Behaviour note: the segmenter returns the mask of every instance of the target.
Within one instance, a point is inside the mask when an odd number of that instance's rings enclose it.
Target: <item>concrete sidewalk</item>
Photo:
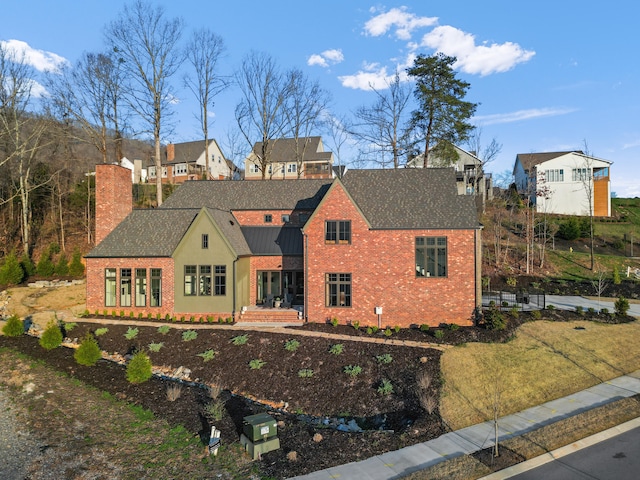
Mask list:
[[[384,480],[397,479],[416,471],[427,468],[445,460],[484,449],[493,446],[493,422],[486,422],[443,435],[436,439],[373,457],[366,460],[333,467],[294,478],[300,480],[328,480],[332,479],[349,480]],[[640,393],[640,370],[630,374],[619,377],[568,396],[503,417],[499,421],[499,434],[501,440],[520,435],[557,421],[605,404]]]
[[[589,308],[594,308],[597,312],[606,307],[612,314],[615,310],[615,301],[618,299],[604,298],[600,300],[579,296],[546,295],[546,305],[554,305],[556,308],[564,310],[575,310],[575,306],[581,306],[585,311]],[[640,304],[630,302],[628,314],[635,317],[640,317]]]

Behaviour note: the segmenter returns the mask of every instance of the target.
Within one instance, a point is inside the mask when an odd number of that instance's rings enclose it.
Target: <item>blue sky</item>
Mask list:
[[[329,91],[333,98],[331,112],[347,116],[359,106],[372,104],[375,96],[367,87],[371,84],[382,86],[386,76],[411,64],[412,55],[441,52],[458,58],[457,76],[471,84],[467,100],[479,103],[473,123],[481,127],[483,144],[494,138],[503,146],[500,156],[486,167],[497,176],[512,168],[516,154],[583,149],[586,141],[590,154],[612,162],[612,190],[620,197],[640,196],[640,35],[636,32],[640,6],[631,1],[589,2],[571,0],[523,2],[489,0],[460,2],[411,1],[380,3],[358,0],[299,1],[231,2],[184,0],[178,2],[158,1],[170,16],[181,16],[188,30],[206,26],[224,38],[227,50],[220,69],[229,75],[251,49],[272,55],[283,68],[299,68]],[[0,38],[8,46],[25,49],[35,69],[55,68],[60,62],[75,62],[84,51],[97,52],[104,48],[103,27],[119,13],[126,1],[28,0],[3,4]],[[181,142],[200,138],[191,93],[182,89],[176,106],[175,129],[164,141]],[[230,88],[217,98],[212,136],[222,140],[234,122],[234,108],[239,99],[238,89]]]

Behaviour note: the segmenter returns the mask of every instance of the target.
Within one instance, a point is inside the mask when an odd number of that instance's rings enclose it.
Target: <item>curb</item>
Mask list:
[[[533,469],[601,442],[633,429],[640,427],[640,416],[622,424],[608,429],[542,455],[483,477],[478,480],[501,480],[510,478]]]

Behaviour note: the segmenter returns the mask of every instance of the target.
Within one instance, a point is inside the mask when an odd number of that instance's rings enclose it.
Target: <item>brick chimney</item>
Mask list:
[[[95,221],[96,225],[95,242],[97,246],[128,214],[132,212],[133,199],[132,196],[132,183],[131,172],[129,169],[113,164],[98,164],[96,167],[96,208]]]
[[[173,144],[167,144],[166,149],[167,161],[170,162],[174,160],[175,158],[175,145]]]

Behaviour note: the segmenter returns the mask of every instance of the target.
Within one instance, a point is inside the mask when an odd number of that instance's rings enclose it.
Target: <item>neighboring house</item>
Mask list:
[[[308,179],[333,178],[333,153],[324,151],[321,136],[303,137],[297,140],[293,138],[284,138],[271,140],[268,144],[270,148],[268,153],[270,161],[265,172],[264,179],[291,179],[304,178]],[[263,142],[257,142],[245,160],[245,180],[251,180],[262,179],[261,160]]]
[[[131,171],[132,177],[132,181],[134,184],[145,183],[147,182],[147,169],[142,169],[142,160],[136,160],[130,161],[127,157],[123,157],[120,162],[121,166]]]
[[[605,217],[611,216],[611,201],[610,168],[612,162],[589,156],[580,151],[517,154],[513,172],[515,184],[519,193],[529,200],[532,205],[536,205],[536,212],[569,215],[591,215]]]
[[[91,311],[124,311],[145,316],[230,317],[251,321],[250,313],[261,312],[261,321],[287,310],[255,307],[272,305],[271,301],[278,297],[302,311],[307,322],[324,322],[335,317],[342,323],[357,321],[364,325],[398,325],[454,323],[471,326],[477,308],[481,305],[481,231],[472,197],[456,195],[454,169],[400,170],[348,170],[343,178],[300,180],[231,182],[185,182],[157,209],[131,211],[131,198],[115,193],[128,191],[129,172],[115,165],[97,165],[97,199],[103,203],[96,211],[100,242],[87,256],[87,308]]]
[[[488,201],[493,200],[493,189],[492,174],[484,171],[483,166],[483,162],[476,156],[475,152],[469,152],[459,147],[452,145],[458,155],[458,160],[454,164],[444,161],[430,153],[428,157],[428,168],[432,168],[453,167],[456,173],[456,184],[459,195],[472,195],[476,197],[478,208],[482,210]],[[423,156],[417,156],[407,162],[407,168],[423,168]]]
[[[204,140],[174,144],[168,144],[166,148],[166,161],[162,161],[162,182],[177,184],[189,180],[200,180],[205,179],[216,180],[239,179],[239,173],[237,168],[231,161],[226,159],[215,139],[210,139],[208,143],[210,160],[209,161],[209,174],[206,176],[206,155],[205,144]],[[149,181],[156,181],[156,167],[151,165],[148,169]]]

